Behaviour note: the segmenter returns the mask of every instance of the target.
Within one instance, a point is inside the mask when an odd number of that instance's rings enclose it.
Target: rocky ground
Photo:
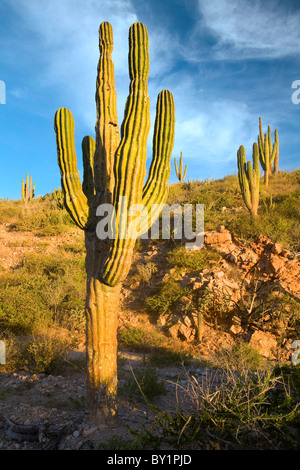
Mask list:
[[[220,348],[230,347],[238,340],[246,341],[268,361],[290,361],[293,341],[300,338],[284,337],[283,331],[288,331],[288,326],[279,314],[275,319],[266,311],[249,323],[247,315],[251,310],[254,301],[272,291],[280,295],[289,294],[296,302],[300,302],[300,264],[298,255],[287,250],[262,235],[256,243],[248,245],[234,238],[223,226],[219,229],[205,234],[205,246],[214,248],[221,256],[222,260],[214,266],[194,275],[181,272],[178,279],[182,286],[189,286],[193,292],[197,293],[200,305],[207,293],[215,299],[226,304],[226,314],[223,322],[215,324],[203,317],[203,341],[196,345],[196,339],[199,315],[194,305],[187,309],[191,301],[190,297],[182,298],[172,315],[163,319],[158,319],[158,327],[163,329],[168,336],[182,342],[182,346],[197,351],[197,356],[208,359]],[[128,428],[135,429],[151,425],[154,415],[143,400],[120,397],[119,403],[118,420],[114,426],[108,427],[90,425],[85,408],[85,372],[75,372],[66,376],[50,376],[20,372],[0,373],[0,449],[95,449],[114,435],[127,439],[132,436]],[[199,381],[215,375],[215,371],[195,362],[187,370],[182,367],[158,368],[157,372],[168,393],[153,401],[160,409],[175,411],[178,398],[178,384],[184,388],[188,385],[189,377],[195,376]],[[6,227],[2,225],[0,233],[3,242],[0,249],[1,265],[12,268],[16,266],[25,250],[38,250],[38,239],[33,236],[29,244],[27,234],[17,234],[24,239],[24,244],[16,243],[14,232],[8,233]],[[139,283],[134,286],[124,283],[122,304],[126,311],[120,319],[121,326],[133,320],[141,302],[136,293],[141,292]],[[119,373],[121,387],[132,376],[132,372],[143,366],[143,357],[128,351],[121,361]],[[160,260],[164,254],[158,245],[136,254],[138,262],[143,263]],[[153,278],[149,286],[143,287],[143,297],[152,290],[154,283],[168,278],[171,269],[164,265]],[[236,308],[242,301],[245,307],[243,311]],[[55,237],[55,243],[59,243],[59,237]],[[256,278],[251,277],[255,269]],[[82,355],[82,350],[77,352]]]
[[[0,450],[90,450],[97,449],[101,443],[105,443],[114,436],[118,439],[133,439],[132,431],[139,431],[144,427],[150,427],[154,420],[154,416],[150,408],[142,397],[133,396],[119,397],[118,404],[118,417],[114,424],[108,426],[91,424],[85,408],[85,374],[81,373],[68,376],[56,376],[15,372],[1,375],[0,390],[1,401],[0,408]],[[206,381],[216,387],[221,379],[215,371],[195,363],[187,369],[182,367],[157,368],[159,379],[164,385],[165,393],[150,402],[169,414],[176,411],[178,405],[183,406],[190,406],[184,390],[188,389],[191,380]],[[143,365],[142,356],[126,352],[126,358],[119,370],[119,387],[132,378]]]

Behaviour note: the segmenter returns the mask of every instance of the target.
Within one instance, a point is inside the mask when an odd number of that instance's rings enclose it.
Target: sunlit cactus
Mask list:
[[[134,219],[121,203],[126,202],[126,209],[141,203],[148,210],[153,206],[160,208],[167,198],[170,172],[170,159],[174,142],[175,122],[175,108],[172,94],[167,90],[160,91],[157,102],[153,142],[153,156],[146,183],[146,158],[147,140],[150,127],[150,103],[148,93],[149,56],[148,36],[146,28],[142,23],[134,23],[129,30],[129,64],[130,86],[120,135],[117,114],[114,67],[111,55],[113,48],[113,31],[109,22],[103,22],[99,29],[99,44],[100,54],[96,87],[97,116],[95,138],[88,136],[83,139],[82,146],[84,175],[82,184],[77,167],[74,133],[74,120],[71,112],[66,108],[60,108],[56,113],[54,123],[56,133],[57,149],[65,207],[76,224],[85,231],[87,283],[86,312],[87,322],[87,338],[88,404],[91,420],[106,421],[116,413],[117,367],[117,320],[121,283],[129,272],[136,238],[154,222],[153,215],[150,222],[146,216],[132,229],[131,223]],[[114,218],[109,219],[109,224],[114,226],[114,238],[101,239],[98,235],[97,228],[100,219],[98,209],[111,203],[114,210]],[[155,218],[160,214],[157,208]]]
[[[238,150],[237,154],[238,174],[240,187],[244,201],[244,202],[252,217],[256,218],[258,213],[259,197],[259,183],[260,179],[259,162],[259,150],[256,141],[253,145],[253,165],[250,161],[246,162],[246,154],[244,146],[241,145]]]
[[[29,174],[27,174],[26,179],[26,183],[24,183],[24,179],[22,179],[21,188],[21,195],[24,202],[27,202],[34,198],[35,184],[35,182],[32,186],[32,178],[31,176],[29,180]]]
[[[183,162],[182,151],[180,155],[179,168],[178,167],[176,159],[176,156],[174,159],[175,165],[175,169],[177,177],[179,181],[179,182],[183,182],[185,178],[187,170],[187,165],[185,165],[185,169],[183,173]]]
[[[279,150],[278,133],[275,129],[275,139],[274,144],[272,144],[271,129],[268,125],[268,132],[265,134],[263,133],[261,117],[259,117],[259,132],[258,139],[259,153],[259,157],[262,168],[264,171],[264,183],[267,187],[269,182],[269,177],[272,172],[275,173],[277,172],[279,159]]]
[[[276,150],[274,161],[273,165],[272,172],[274,175],[277,174],[278,170],[279,162],[279,145],[278,132],[276,128],[274,134],[275,134]]]
[[[55,201],[58,208],[63,209],[64,207],[64,197],[63,192],[60,187],[56,190],[57,189],[54,189],[52,194],[54,201]]]

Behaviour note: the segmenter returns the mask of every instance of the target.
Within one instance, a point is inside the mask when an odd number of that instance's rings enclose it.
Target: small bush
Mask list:
[[[262,356],[246,342],[240,341],[239,343],[233,346],[229,349],[223,349],[218,353],[216,355],[215,360],[215,364],[226,369],[238,370],[247,371],[245,370],[253,371],[263,369],[264,363]]]
[[[177,301],[184,296],[188,295],[191,291],[187,288],[182,288],[178,282],[172,279],[165,282],[162,282],[158,290],[158,293],[150,297],[146,298],[145,302],[148,307],[153,311],[161,315],[171,313],[172,309]]]
[[[138,278],[143,282],[146,284],[149,284],[154,273],[156,273],[158,269],[156,264],[152,262],[149,262],[145,264],[138,264],[137,266]]]
[[[134,376],[131,380],[127,380],[120,390],[121,395],[125,395],[124,394],[130,398],[151,400],[156,397],[166,393],[165,387],[162,381],[158,377],[156,370],[147,366],[146,368],[139,369],[134,372]]]
[[[42,373],[54,375],[61,371],[62,363],[63,360],[70,347],[70,341],[54,336],[47,334],[39,334],[33,336],[32,339],[26,348],[23,354],[25,364],[28,369],[29,370],[35,373]]]
[[[190,251],[180,247],[181,248],[176,248],[168,254],[168,261],[174,266],[192,271],[197,271],[201,272],[204,269],[220,261],[221,257],[216,251],[204,248],[200,249],[201,250]]]

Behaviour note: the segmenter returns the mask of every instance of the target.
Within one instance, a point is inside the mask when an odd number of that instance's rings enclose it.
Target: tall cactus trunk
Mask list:
[[[264,172],[264,183],[266,187],[268,187],[269,179],[269,169],[266,169]]]
[[[96,233],[86,232],[86,263],[87,279],[86,312],[86,343],[87,365],[87,398],[88,410],[91,421],[98,423],[108,422],[116,415],[117,407],[116,394],[117,396],[117,332],[120,291],[121,283],[113,287],[105,284],[100,280],[97,273],[99,261],[99,242],[96,237]]]

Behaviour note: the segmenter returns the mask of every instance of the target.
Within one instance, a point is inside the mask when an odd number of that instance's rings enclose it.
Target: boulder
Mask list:
[[[221,226],[217,231],[206,232],[204,235],[204,243],[207,245],[220,245],[226,243],[231,243],[232,239],[230,232],[223,227],[225,226]]]
[[[252,335],[249,342],[249,346],[250,346],[261,354],[264,358],[275,359],[274,353],[278,345],[275,336],[268,332],[264,332],[260,330],[256,330]]]

